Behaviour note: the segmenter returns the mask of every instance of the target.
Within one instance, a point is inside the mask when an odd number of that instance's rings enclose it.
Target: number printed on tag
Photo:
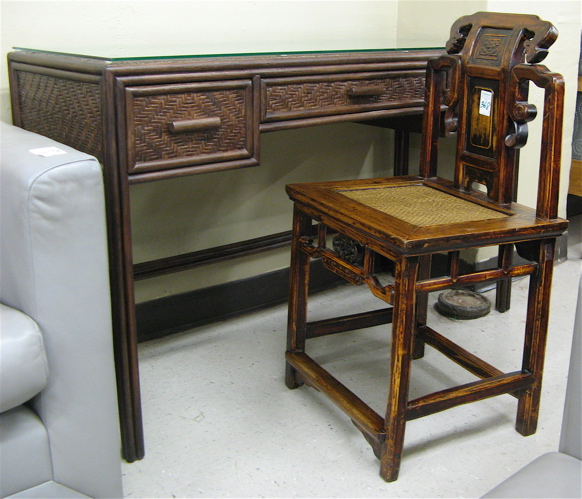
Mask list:
[[[492,95],[493,95],[491,91],[481,90],[480,99],[479,110],[479,114],[487,116],[491,116]]]

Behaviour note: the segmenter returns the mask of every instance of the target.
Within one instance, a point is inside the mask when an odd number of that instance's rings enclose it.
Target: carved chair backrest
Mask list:
[[[421,175],[428,178],[436,176],[442,108],[446,108],[444,124],[447,133],[455,133],[457,137],[455,176],[456,188],[469,192],[475,182],[486,185],[489,200],[506,206],[515,200],[519,151],[527,139],[527,123],[535,118],[537,111],[535,106],[527,102],[530,81],[545,89],[537,213],[539,218],[549,219],[557,217],[557,209],[564,87],[562,77],[537,64],[544,59],[558,34],[553,25],[532,15],[480,12],[458,19],[451,28],[451,37],[446,46],[447,54],[429,61],[427,72],[427,100],[425,108],[421,165]]]

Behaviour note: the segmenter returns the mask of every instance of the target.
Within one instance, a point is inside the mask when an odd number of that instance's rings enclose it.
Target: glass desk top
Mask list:
[[[389,51],[417,51],[436,50],[443,49],[443,47],[396,47],[386,48],[364,49],[324,50],[302,51],[259,52],[239,53],[235,52],[231,53],[185,54],[177,55],[150,55],[146,56],[132,55],[118,55],[111,57],[81,52],[71,52],[64,50],[51,50],[26,47],[13,47],[14,50],[31,51],[50,54],[65,55],[72,55],[85,58],[106,61],[132,61],[162,59],[172,60],[173,59],[197,59],[223,57],[279,56],[284,57],[303,56],[333,54],[341,54],[364,53],[371,54]]]

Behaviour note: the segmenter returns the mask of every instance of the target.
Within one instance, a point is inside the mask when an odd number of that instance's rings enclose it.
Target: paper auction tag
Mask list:
[[[479,114],[487,116],[491,115],[492,92],[485,90],[481,90],[479,110]]]
[[[33,149],[29,150],[29,152],[38,156],[47,157],[58,155],[66,154],[66,151],[63,150],[53,146],[52,147],[48,147]]]

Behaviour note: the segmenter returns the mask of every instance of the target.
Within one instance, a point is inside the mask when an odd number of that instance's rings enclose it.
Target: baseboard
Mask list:
[[[136,310],[138,342],[146,341],[239,315],[252,311],[266,308],[286,302],[288,297],[289,269],[287,268],[253,277],[189,292],[179,294],[137,304]],[[310,284],[310,291],[315,292],[330,288],[344,282],[341,278],[326,270],[319,260],[314,260],[311,267]]]

